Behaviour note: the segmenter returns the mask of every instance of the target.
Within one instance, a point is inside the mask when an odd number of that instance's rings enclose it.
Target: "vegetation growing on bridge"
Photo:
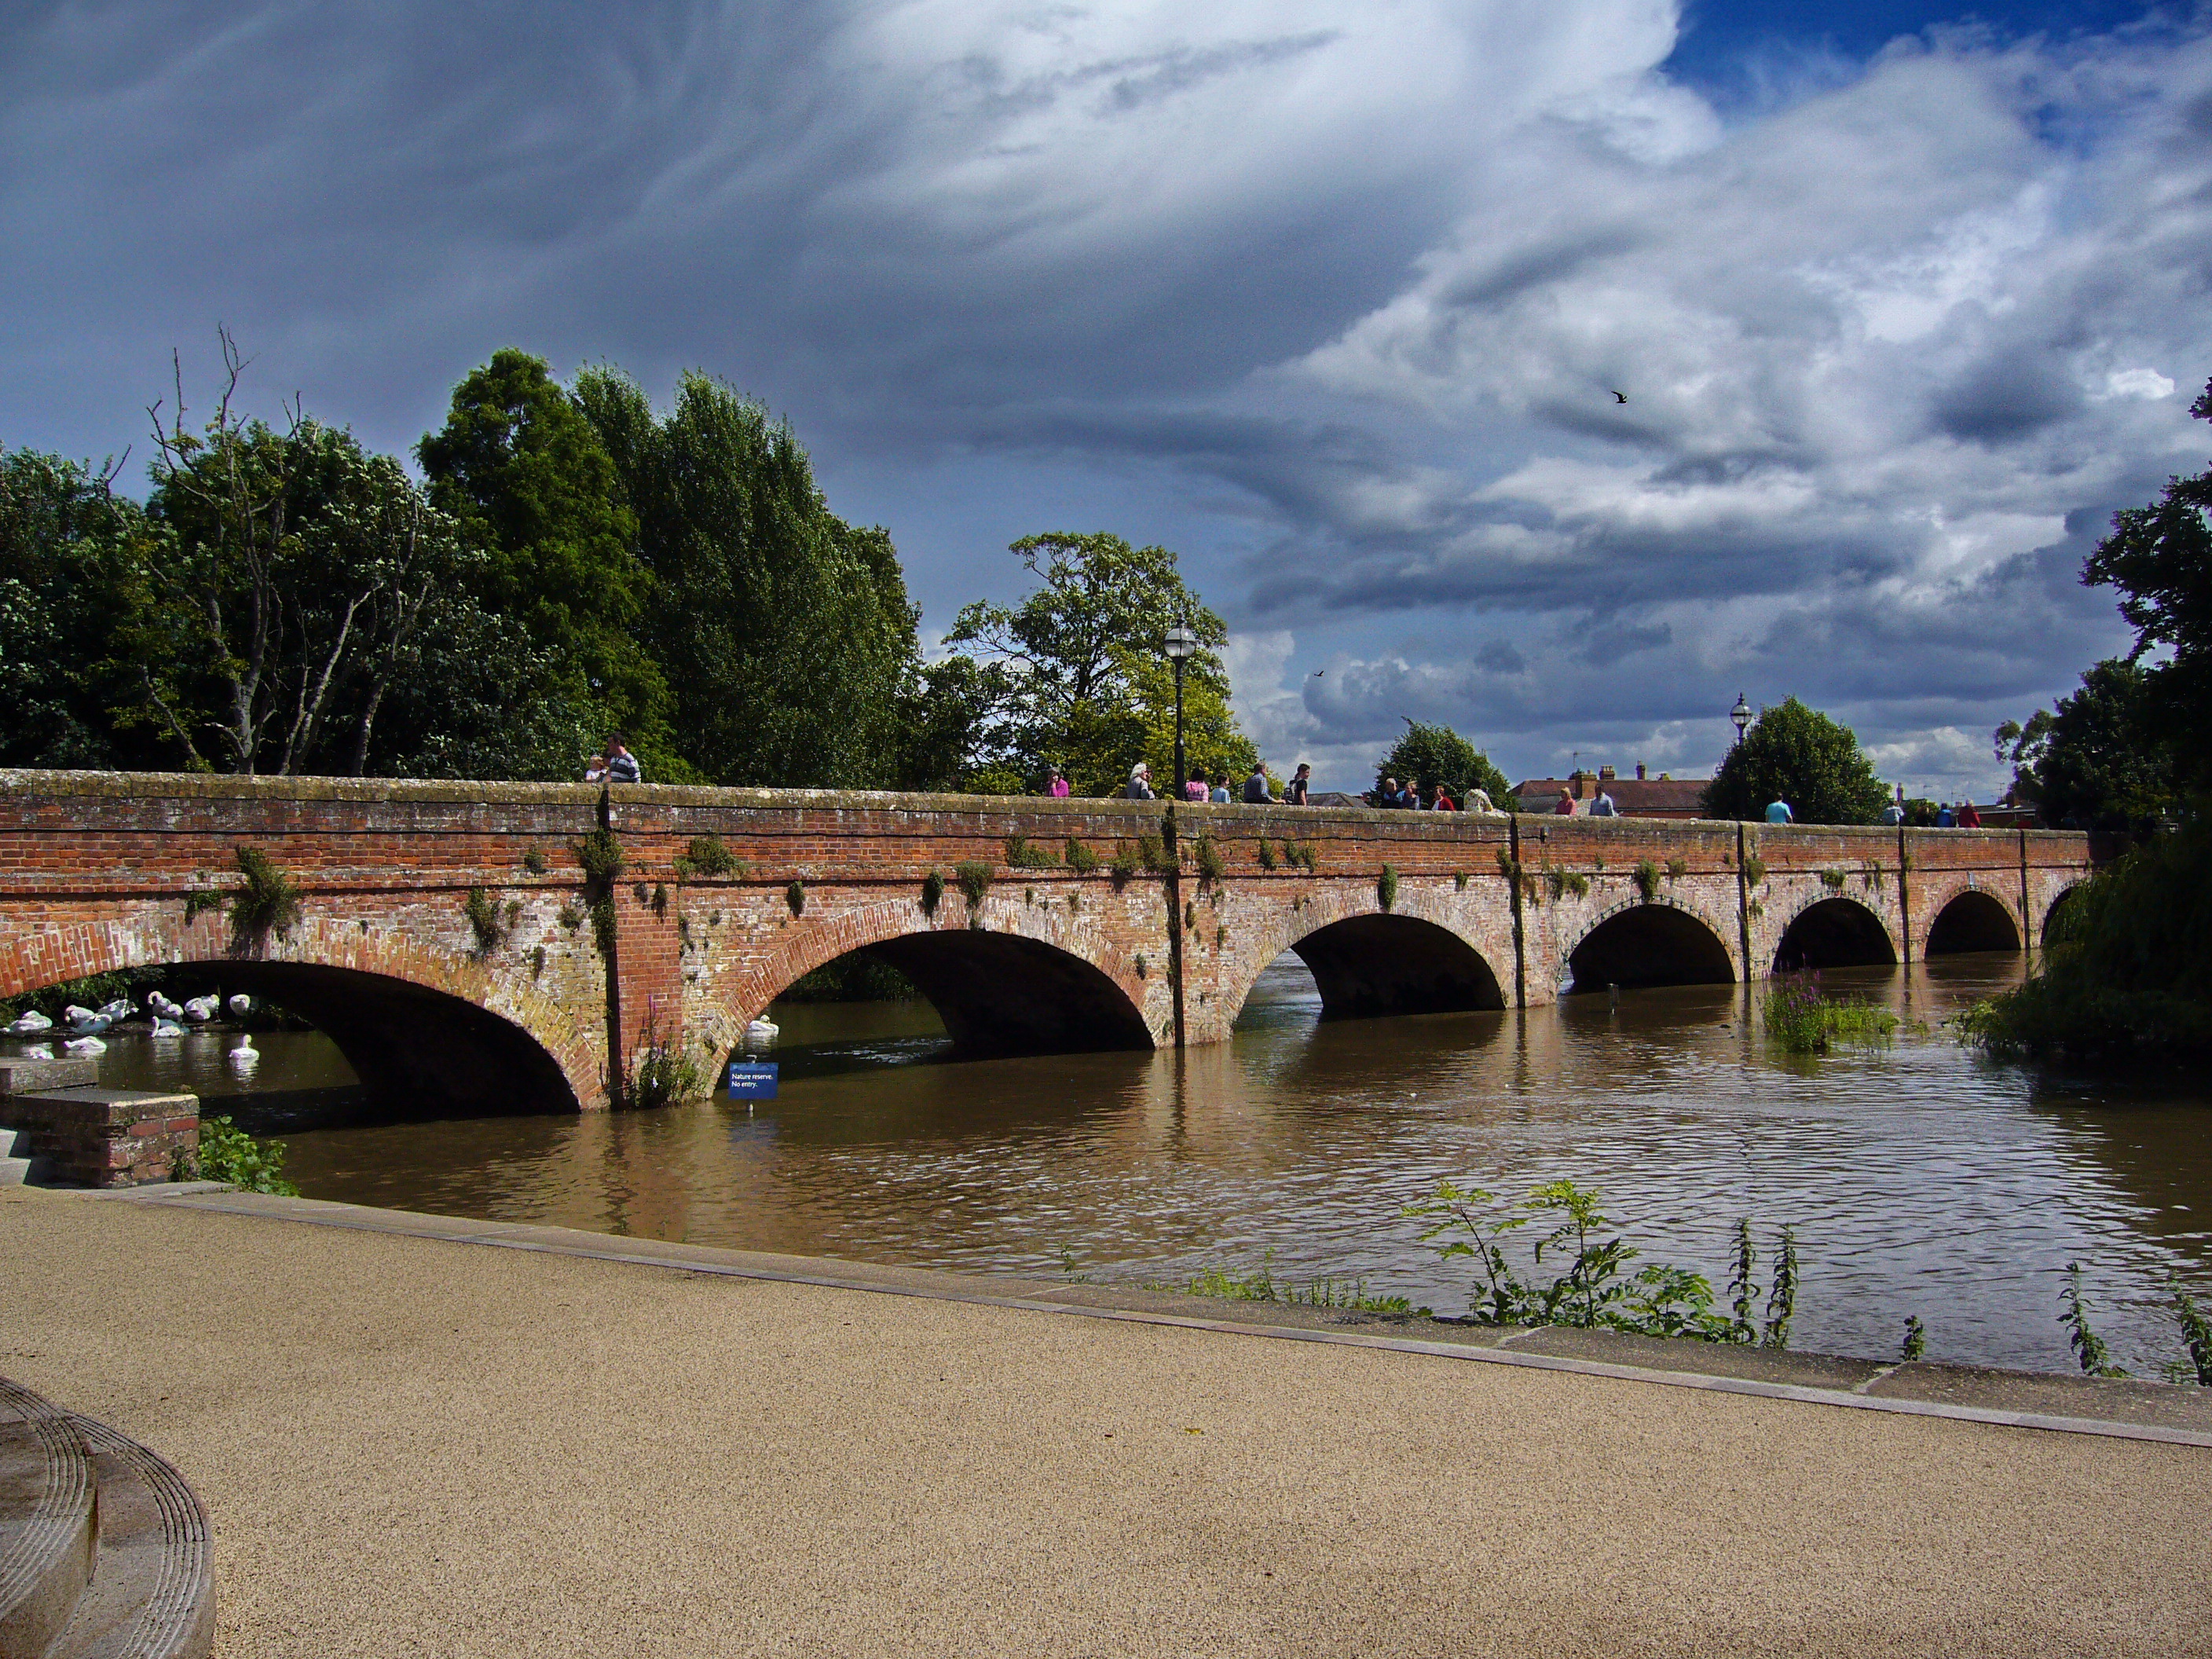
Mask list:
[[[1061,860],[1048,848],[1030,843],[1020,834],[1006,837],[1004,850],[1006,864],[1013,868],[1054,868],[1059,866]]]
[[[1376,897],[1381,908],[1387,913],[1393,909],[1398,896],[1400,882],[1399,873],[1392,864],[1385,863],[1382,866],[1376,883]]]
[[[719,835],[704,835],[690,839],[685,853],[672,861],[679,884],[702,877],[708,878],[741,878],[750,872],[746,863],[732,854]]]
[[[287,933],[298,920],[303,898],[300,888],[259,849],[249,844],[239,846],[234,857],[243,881],[229,896],[228,914],[234,930],[242,939],[257,939],[270,933]]]
[[[1662,872],[1656,861],[1647,858],[1638,861],[1632,872],[1632,879],[1638,894],[1648,903],[1656,898],[1662,881]]]
[[[1091,875],[1102,866],[1102,861],[1097,854],[1079,839],[1070,837],[1066,843],[1065,864],[1079,875]]]
[[[954,873],[956,882],[966,900],[971,914],[980,908],[994,879],[994,872],[993,866],[985,860],[964,860],[956,865]]]

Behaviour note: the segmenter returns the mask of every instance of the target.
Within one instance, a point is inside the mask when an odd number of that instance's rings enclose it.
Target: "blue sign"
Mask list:
[[[728,1094],[733,1099],[755,1100],[772,1100],[777,1098],[780,1068],[776,1062],[738,1060],[731,1062],[728,1081]]]

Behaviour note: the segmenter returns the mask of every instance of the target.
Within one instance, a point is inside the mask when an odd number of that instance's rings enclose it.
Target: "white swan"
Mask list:
[[[107,1046],[97,1035],[69,1038],[62,1045],[64,1050],[72,1054],[90,1055],[106,1052]]]
[[[54,1058],[52,1048],[50,1043],[40,1042],[27,1045],[20,1057],[27,1060],[51,1060]]]
[[[179,1037],[185,1035],[185,1027],[171,1019],[158,1017],[152,1022],[151,1035],[157,1038],[170,1038]]]
[[[763,1048],[774,1046],[780,1034],[780,1026],[773,1022],[763,1018],[752,1020],[746,1025],[744,1042],[747,1048]]]
[[[50,1018],[34,1009],[27,1012],[12,1023],[8,1029],[11,1035],[26,1036],[44,1032],[52,1029],[53,1022]]]
[[[112,1022],[129,1018],[134,1012],[132,1003],[127,999],[116,999],[104,1005],[95,1012],[98,1015]]]
[[[234,1068],[241,1070],[250,1069],[257,1065],[260,1057],[250,1035],[240,1034],[237,1045],[228,1051],[228,1059]]]
[[[81,1025],[100,1017],[97,1011],[73,1003],[66,1006],[64,1011],[64,1017],[70,1024]]]
[[[228,1009],[234,1017],[242,1018],[251,1012],[252,1002],[249,995],[235,994],[228,999]]]
[[[99,1036],[114,1023],[112,1018],[103,1014],[92,1014],[84,1018],[71,1021],[71,1029],[77,1036]]]
[[[210,1018],[219,1005],[219,1000],[211,994],[188,1000],[183,1006],[184,1017],[196,1023],[204,1022]]]
[[[184,1012],[183,1007],[156,990],[148,998],[148,1006],[150,1012],[156,1017],[173,1021],[181,1018]]]

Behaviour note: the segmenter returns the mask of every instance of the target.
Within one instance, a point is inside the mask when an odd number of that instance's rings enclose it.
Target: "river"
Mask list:
[[[2169,1275],[2212,1293],[2212,1109],[2202,1095],[2054,1079],[1962,1049],[1941,1023],[1971,1000],[2020,977],[2020,958],[1960,957],[1907,969],[1835,970],[1824,984],[1893,1006],[1913,1024],[1891,1043],[1802,1059],[1776,1052],[1727,988],[1640,991],[1527,1012],[1322,1023],[1311,980],[1291,957],[1264,976],[1232,1043],[1183,1054],[1115,1054],[959,1062],[926,1004],[780,1006],[781,1097],[753,1109],[726,1100],[656,1114],[362,1124],[291,1132],[288,1171],[309,1196],[706,1243],[992,1273],[1177,1285],[1207,1269],[1355,1282],[1455,1315],[1468,1305],[1468,1263],[1442,1264],[1401,1211],[1448,1177],[1515,1195],[1556,1177],[1593,1187],[1647,1259],[1691,1265],[1724,1282],[1736,1218],[1750,1217],[1764,1247],[1782,1223],[1796,1227],[1802,1273],[1793,1346],[1893,1357],[1907,1314],[1925,1322],[1930,1358],[2048,1370],[2071,1365],[2057,1315],[2064,1264],[2081,1261],[2097,1326],[2121,1364],[2150,1375],[2182,1352],[2163,1298]],[[112,1040],[102,1080],[126,1086],[187,1086],[264,1126],[283,1127],[298,1096],[346,1084],[344,1063],[318,1034],[269,1032],[250,1080],[229,1069],[224,1035]]]

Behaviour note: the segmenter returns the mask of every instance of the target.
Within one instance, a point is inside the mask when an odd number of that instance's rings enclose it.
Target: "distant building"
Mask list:
[[[1634,778],[1620,779],[1612,765],[1601,766],[1595,773],[1578,770],[1565,779],[1531,779],[1516,785],[1516,793],[1524,812],[1543,813],[1553,811],[1563,789],[1575,799],[1577,815],[1586,815],[1601,789],[1610,794],[1621,816],[1689,820],[1701,816],[1699,800],[1710,780],[1698,779],[1674,780],[1664,773],[1656,779],[1647,776],[1645,765],[1638,764]]]

